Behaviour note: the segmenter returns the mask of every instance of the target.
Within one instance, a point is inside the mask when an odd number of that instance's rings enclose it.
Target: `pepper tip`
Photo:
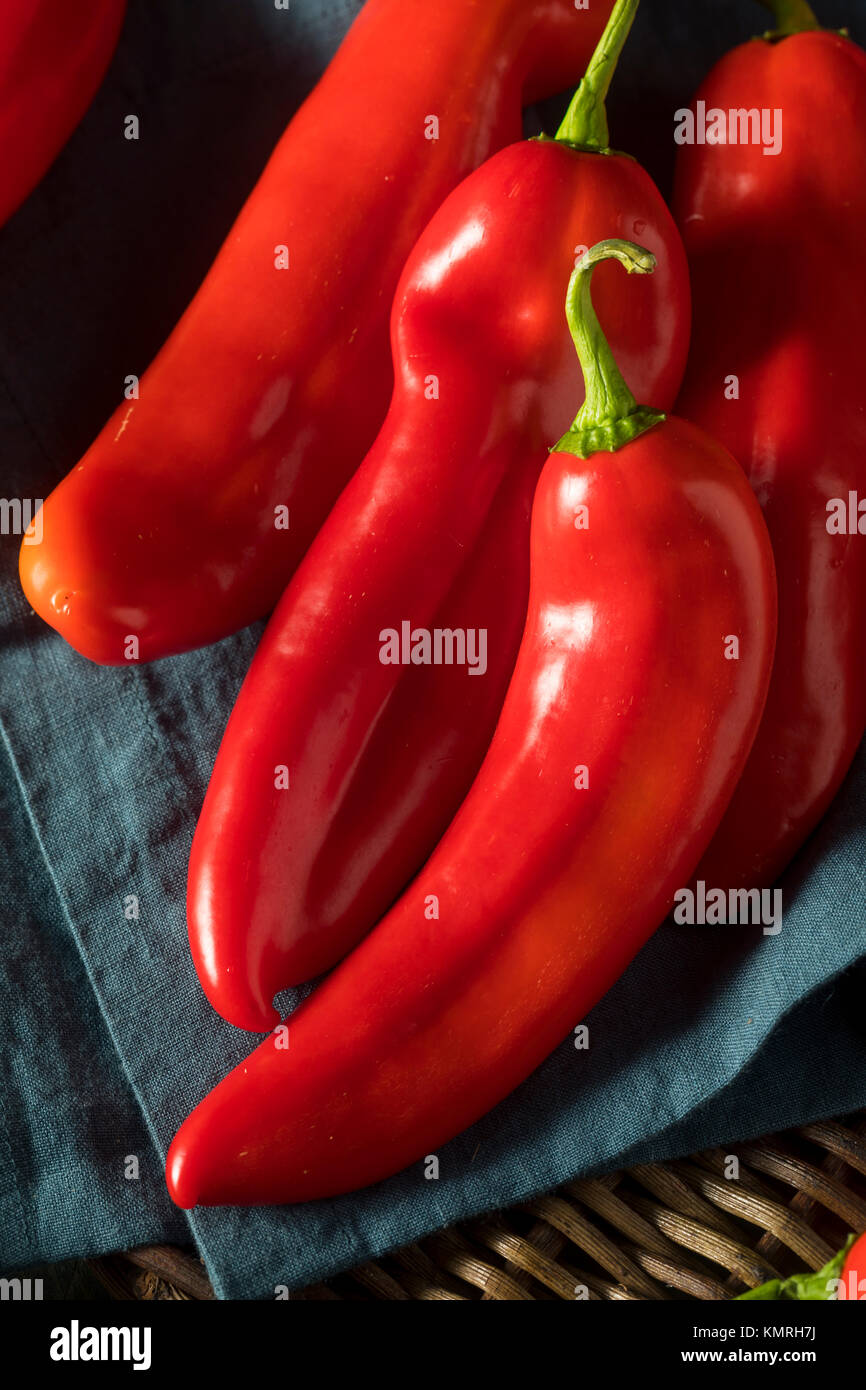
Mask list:
[[[198,1204],[198,1196],[190,1174],[185,1145],[182,1141],[183,1127],[181,1127],[171,1144],[166,1160],[165,1171],[166,1184],[172,1201],[181,1209],[190,1210]]]

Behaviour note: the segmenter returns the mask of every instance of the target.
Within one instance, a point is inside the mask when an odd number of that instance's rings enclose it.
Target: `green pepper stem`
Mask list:
[[[570,429],[554,447],[554,452],[568,452],[584,460],[599,451],[614,452],[665,419],[665,415],[648,407],[638,406],[618,367],[608,342],[601,328],[592,302],[591,283],[595,266],[608,259],[618,260],[628,273],[653,273],[657,261],[651,252],[627,241],[610,239],[596,244],[580,260],[570,278],[566,302],[566,315],[584,377],[585,399]]]
[[[607,24],[583,78],[579,85],[555,138],[559,141],[583,148],[605,151],[609,149],[609,132],[605,103],[613,75],[624,44],[632,26],[640,0],[616,0]]]
[[[777,27],[770,37],[779,38],[791,36],[799,33],[817,30],[821,27],[807,0],[760,0],[763,5],[774,13]]]

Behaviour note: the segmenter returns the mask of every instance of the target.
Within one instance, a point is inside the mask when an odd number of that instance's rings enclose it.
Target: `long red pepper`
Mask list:
[[[709,120],[752,111],[767,121],[766,132],[751,128],[751,141],[684,145],[679,155],[675,207],[690,259],[695,306],[693,347],[678,410],[723,441],[746,470],[765,514],[774,547],[780,594],[779,635],[773,678],[764,720],[738,790],[698,874],[710,887],[760,886],[776,878],[820,818],[843,779],[866,726],[866,668],[862,653],[866,605],[866,280],[862,268],[862,240],[866,217],[866,53],[839,34],[818,30],[815,16],[803,0],[774,3],[782,38],[749,42],[721,60],[698,93]],[[778,153],[764,155],[764,134],[780,139]]]
[[[598,297],[619,358],[642,397],[671,406],[685,368],[690,302],[684,257],[672,219],[652,181],[633,159],[611,153],[603,100],[638,0],[620,0],[556,141],[524,142],[502,151],[453,192],[417,244],[398,288],[392,326],[397,385],[389,416],[367,459],[342,496],[275,612],[246,679],[223,740],[194,840],[187,888],[190,940],[196,967],[213,1006],[236,1025],[263,1031],[277,1021],[273,995],[334,965],[384,913],[448,827],[486,752],[515,662],[527,605],[531,498],[550,441],[565,429],[583,384],[561,307],[576,246],[591,244],[609,232],[642,238],[660,261],[658,273],[630,294],[612,265],[599,271]],[[447,633],[441,657],[466,655],[460,664],[426,664],[423,643]],[[413,632],[417,664],[391,664],[406,659]]]
[[[217,640],[269,612],[383,422],[392,385],[387,318],[400,272],[417,236],[450,190],[492,152],[520,137],[520,102],[571,85],[582,71],[610,11],[610,0],[595,0],[587,11],[559,0],[369,0],[323,79],[290,124],[192,304],[140,383],[138,397],[123,400],[91,448],[45,503],[42,545],[21,547],[21,581],[34,609],[84,655],[109,665],[160,657]],[[118,364],[119,383],[138,366]]]
[[[166,1164],[170,1193],[181,1206],[291,1202],[337,1194],[375,1181],[430,1153],[497,1103],[530,1073],[607,990],[660,922],[705,847],[732,792],[758,725],[769,676],[775,625],[775,585],[767,529],[742,471],[725,450],[694,426],[635,406],[592,311],[588,284],[595,264],[611,255],[638,273],[653,268],[648,252],[616,240],[593,248],[572,276],[568,312],[587,383],[585,405],[544,468],[532,510],[530,607],[517,663],[490,750],[458,815],[425,868],[379,926],[298,1010],[195,1109],[173,1141]],[[732,635],[739,637],[739,660],[727,660]]]
[[[75,0],[67,5],[53,0],[4,0],[0,22],[0,225],[5,222],[37,184],[87,110],[114,51],[125,12],[125,0]]]

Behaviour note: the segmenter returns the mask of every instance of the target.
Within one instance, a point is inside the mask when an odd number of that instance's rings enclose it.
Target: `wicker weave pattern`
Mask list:
[[[686,1160],[637,1167],[600,1178],[575,1181],[513,1209],[468,1222],[293,1296],[297,1299],[342,1301],[399,1300],[541,1301],[574,1299],[582,1288],[590,1300],[726,1300],[769,1279],[805,1269],[818,1270],[844,1242],[847,1233],[866,1230],[866,1112],[845,1121],[823,1122],[758,1142],[697,1154]],[[199,1259],[171,1247],[149,1247],[92,1262],[114,1297],[125,1299],[209,1299],[214,1295]],[[724,1176],[730,1154],[739,1158],[739,1178]]]

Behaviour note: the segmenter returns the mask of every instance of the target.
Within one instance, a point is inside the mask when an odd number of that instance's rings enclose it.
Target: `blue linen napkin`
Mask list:
[[[785,927],[777,938],[733,929],[664,927],[591,1016],[588,1053],[566,1044],[507,1102],[441,1151],[440,1179],[427,1181],[419,1165],[363,1193],[304,1207],[179,1213],[168,1201],[161,1176],[165,1148],[188,1109],[255,1044],[212,1013],[198,985],[187,950],[183,898],[191,834],[222,729],[260,634],[260,625],[214,647],[147,667],[111,670],[89,665],[32,615],[16,583],[17,538],[0,535],[0,881],[4,934],[0,957],[3,1065],[0,1080],[0,1265],[7,1268],[156,1241],[195,1239],[220,1297],[273,1297],[276,1285],[298,1287],[469,1215],[510,1203],[578,1174],[675,1154],[856,1108],[866,1103],[866,1045],[862,1020],[866,755],[863,751],[829,816],[785,879]],[[0,234],[0,457],[5,497],[45,497],[108,417],[126,372],[142,371],[190,297],[289,115],[319,74],[359,5],[356,0],[301,1],[282,13],[268,0],[132,0],[119,51],[97,102],[39,190]],[[766,24],[758,6],[645,0],[610,108],[615,143],[639,154],[666,187],[673,158],[673,115],[717,56]],[[864,0],[816,1],[825,23],[845,23],[864,41]],[[143,117],[139,145],[122,140],[123,117],[132,109]],[[129,894],[140,903],[137,921],[123,915]]]

